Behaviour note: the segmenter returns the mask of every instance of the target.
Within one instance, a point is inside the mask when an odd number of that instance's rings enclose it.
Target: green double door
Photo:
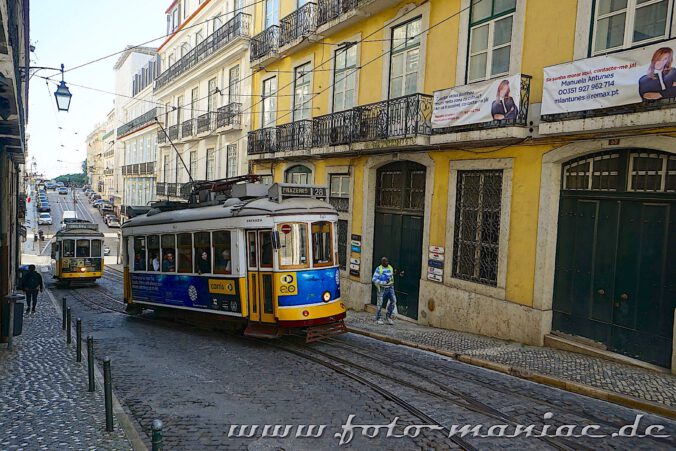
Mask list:
[[[413,319],[418,319],[418,302],[422,265],[425,181],[426,170],[424,166],[413,162],[404,161],[388,164],[377,171],[373,266],[371,274],[380,263],[382,257],[386,256],[395,271],[395,292],[397,299],[397,308],[399,313]],[[375,286],[372,290],[372,304],[377,303]]]
[[[664,367],[669,367],[671,359],[674,309],[676,304],[676,198],[672,196],[603,193],[562,191],[560,203],[553,308],[553,330],[588,338],[606,345],[608,349]]]

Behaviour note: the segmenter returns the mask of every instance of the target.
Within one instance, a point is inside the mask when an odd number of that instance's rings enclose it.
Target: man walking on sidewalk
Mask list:
[[[377,297],[376,320],[377,324],[383,324],[381,317],[381,310],[384,299],[387,299],[386,309],[386,320],[389,325],[393,325],[392,314],[396,301],[396,297],[394,289],[394,270],[389,264],[387,257],[382,257],[381,264],[376,269],[373,275],[372,282],[376,285],[377,291]]]
[[[29,267],[29,271],[23,278],[22,283],[23,289],[26,294],[27,306],[26,313],[33,312],[34,314],[37,302],[38,292],[43,292],[44,289],[42,276],[36,271],[36,266],[32,264]],[[32,310],[31,307],[31,302],[32,304]]]

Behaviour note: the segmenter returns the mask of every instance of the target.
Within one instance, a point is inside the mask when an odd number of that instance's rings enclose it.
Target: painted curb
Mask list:
[[[539,373],[534,373],[527,370],[486,360],[465,354],[439,349],[431,346],[400,339],[348,326],[347,331],[389,343],[420,349],[442,355],[464,363],[488,369],[537,383],[593,398],[621,405],[630,408],[640,410],[662,416],[673,420],[676,419],[676,410],[665,405],[610,391],[552,376]]]
[[[132,447],[134,451],[148,451],[147,447],[141,438],[141,435],[134,425],[130,417],[124,410],[115,393],[113,391],[113,412],[117,419],[120,426],[123,430],[127,439]],[[97,386],[97,390],[104,386],[104,378],[97,364],[94,365],[95,378]],[[61,314],[61,307],[55,297],[48,288],[45,287],[44,290],[48,295],[57,314]],[[83,350],[87,350],[86,343],[86,338],[82,340],[83,346]]]

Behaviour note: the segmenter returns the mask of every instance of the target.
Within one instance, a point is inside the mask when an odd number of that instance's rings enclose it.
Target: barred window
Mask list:
[[[338,253],[339,265],[340,269],[345,270],[347,266],[347,239],[348,221],[344,220],[338,220],[337,229]]]
[[[454,277],[496,287],[497,281],[501,202],[503,170],[488,170],[486,171],[458,171],[456,210],[455,215],[455,229],[452,273]]]

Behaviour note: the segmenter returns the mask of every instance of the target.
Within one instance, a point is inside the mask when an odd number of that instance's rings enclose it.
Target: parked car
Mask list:
[[[68,188],[64,187],[59,187],[57,191],[59,195],[67,195],[68,193]]]
[[[105,245],[103,249],[103,252],[104,256],[110,254],[110,250],[109,246]]]
[[[47,202],[45,202],[38,205],[38,212],[49,212],[52,210]]]
[[[119,228],[120,226],[120,222],[116,218],[114,219],[110,219],[107,223],[108,227],[115,228]]]
[[[92,203],[97,200],[100,200],[101,198],[102,197],[98,194],[95,193],[90,196],[90,200]]]
[[[52,218],[50,214],[51,213],[40,213],[38,217],[38,225],[52,225]]]
[[[103,219],[105,220],[103,221],[107,223],[110,220],[117,220],[117,216],[109,213],[110,214],[105,214]]]
[[[56,182],[56,186],[59,187],[63,187],[65,186],[64,182]]]
[[[102,203],[106,203],[108,202],[104,200],[99,198],[100,199],[96,199],[92,200],[92,206],[96,207],[100,204]]]
[[[103,202],[96,205],[96,207],[101,211],[99,212],[103,215],[105,211],[114,211],[114,209],[113,205],[107,202]]]

